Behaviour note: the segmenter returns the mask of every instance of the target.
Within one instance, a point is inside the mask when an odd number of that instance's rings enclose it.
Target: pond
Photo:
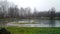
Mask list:
[[[14,26],[25,27],[60,27],[60,20],[34,20],[38,23],[34,24],[17,24],[7,23],[7,26]],[[22,20],[25,21],[27,20]]]
[[[4,20],[0,20],[0,26],[19,26],[19,27],[60,27],[60,20],[38,20],[38,19],[34,19],[34,20],[26,20],[25,18],[24,20],[18,20],[18,21],[16,20],[16,21],[4,21]],[[28,24],[13,24],[14,22],[25,22],[25,23],[28,22]],[[34,21],[35,24],[33,24],[29,22],[33,22]],[[29,23],[30,23],[30,24]]]

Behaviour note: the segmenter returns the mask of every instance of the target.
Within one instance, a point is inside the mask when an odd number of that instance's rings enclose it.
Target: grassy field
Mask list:
[[[48,27],[7,27],[7,28],[11,33],[12,34],[60,34],[60,28],[58,26],[57,28],[53,27],[54,28]]]

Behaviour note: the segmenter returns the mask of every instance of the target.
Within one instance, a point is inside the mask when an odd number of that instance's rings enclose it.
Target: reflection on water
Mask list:
[[[50,20],[49,23],[50,26],[55,27],[55,20]]]
[[[2,20],[0,20],[0,25],[1,27],[6,25],[8,23],[6,21]]]
[[[2,24],[5,25],[7,24],[7,26],[16,26],[27,27],[60,27],[60,20],[34,20],[38,23],[36,24],[13,24],[9,22],[1,20],[0,21],[0,27]],[[27,20],[22,20],[25,21],[29,21]]]
[[[48,27],[60,27],[60,20],[40,20],[39,24],[40,23],[43,23],[45,27],[46,24]]]

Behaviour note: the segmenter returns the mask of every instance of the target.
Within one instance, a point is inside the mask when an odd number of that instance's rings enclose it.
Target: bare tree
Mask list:
[[[13,17],[14,9],[15,8],[11,7],[8,9],[9,18],[10,16],[12,18]]]
[[[8,10],[9,17],[14,18],[20,17],[19,16],[19,8],[18,10],[17,6],[13,7],[10,7]]]
[[[0,2],[0,6],[3,13],[3,17],[6,17],[8,12],[9,11],[7,11],[9,6],[9,2],[6,0],[1,0]]]
[[[55,15],[55,8],[53,6],[50,11],[50,19],[54,19]]]
[[[17,17],[19,17],[19,10],[17,6],[15,6],[14,9],[14,15],[15,19]]]

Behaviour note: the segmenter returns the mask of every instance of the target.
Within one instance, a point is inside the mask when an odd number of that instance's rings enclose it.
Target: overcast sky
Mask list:
[[[37,8],[37,10],[42,11],[50,9],[51,7],[55,7],[56,11],[60,11],[60,0],[8,0],[9,2],[13,2],[14,3],[20,7],[25,7],[23,8],[27,7],[31,7],[33,10],[33,8]]]

